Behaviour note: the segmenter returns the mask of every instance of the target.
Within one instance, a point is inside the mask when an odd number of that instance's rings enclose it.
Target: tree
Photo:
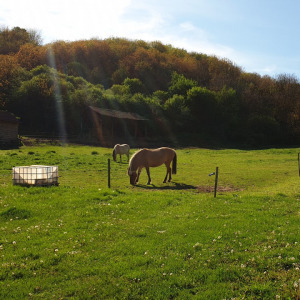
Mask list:
[[[171,127],[177,132],[181,132],[190,130],[189,129],[191,116],[190,111],[187,107],[186,104],[186,100],[184,96],[175,94],[172,98],[170,98],[165,102],[164,107],[167,116]]]
[[[186,111],[186,102],[184,96],[175,94],[172,98],[170,98],[165,102],[164,107],[164,108],[174,116],[177,115],[177,118],[185,109]]]
[[[145,91],[145,88],[143,84],[140,79],[136,78],[126,78],[123,83],[124,85],[128,87],[131,94],[142,93],[146,92]]]
[[[160,90],[158,90],[153,93],[153,98],[155,99],[162,105],[167,101],[169,94],[168,96],[168,92]]]
[[[215,129],[216,122],[217,118],[217,102],[216,93],[207,89],[203,87],[193,87],[187,92],[187,96],[186,105],[189,109],[194,118],[195,128],[204,130],[208,130]]]
[[[241,74],[241,69],[237,66],[233,64],[230,60],[226,59],[221,59],[221,60],[216,57],[212,56],[209,60],[209,67],[210,79],[209,88],[212,90],[216,91],[222,89],[224,85],[235,88],[235,86]]]
[[[42,47],[27,43],[21,46],[20,45],[20,49],[16,55],[17,60],[20,66],[27,69],[28,70],[30,70],[40,65],[43,65],[46,61],[46,49]]]
[[[269,145],[277,142],[282,138],[281,133],[281,129],[279,123],[273,118],[269,116],[259,115],[251,115],[247,121],[247,136],[246,138],[247,142],[255,146],[260,145]]]
[[[17,75],[20,68],[16,61],[15,57],[7,55],[0,55],[0,109],[4,109],[6,106],[9,99],[9,95],[13,87],[15,82],[17,81],[18,77]]]
[[[174,94],[186,96],[187,92],[194,87],[198,86],[196,81],[191,79],[187,79],[184,75],[179,74],[176,72],[175,71],[172,75],[172,78],[171,83],[169,89],[170,95],[176,95]]]
[[[123,95],[127,95],[130,94],[130,87],[128,85],[124,85],[114,84],[110,89],[114,94],[115,95],[119,95],[119,96]]]
[[[298,81],[293,75],[282,74],[277,77],[276,83],[275,112],[275,117],[281,125],[282,129],[286,132],[286,139],[292,142],[297,138],[299,138],[300,118],[299,114],[300,100],[300,85]]]
[[[41,39],[40,34],[33,30],[28,31],[25,29],[19,27],[15,27],[11,30],[7,29],[9,28],[4,28],[0,29],[0,54],[7,54],[16,53],[20,50],[21,46],[26,44],[28,43],[36,46],[41,45]]]

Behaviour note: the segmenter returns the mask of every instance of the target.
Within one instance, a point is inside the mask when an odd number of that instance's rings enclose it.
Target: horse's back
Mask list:
[[[152,151],[152,153],[159,155],[163,157],[173,157],[176,153],[174,149],[167,147],[163,147],[159,148],[150,150]]]
[[[175,150],[167,147],[160,147],[162,148],[152,149],[145,149],[146,151],[146,159],[147,161],[149,166],[152,167],[158,166],[162,164],[167,162],[171,162],[176,154]]]
[[[115,150],[119,152],[124,152],[124,153],[129,151],[130,150],[130,146],[127,144],[116,144],[114,147]]]

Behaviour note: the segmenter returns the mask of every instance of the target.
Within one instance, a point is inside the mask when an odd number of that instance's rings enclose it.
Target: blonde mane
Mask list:
[[[144,149],[140,149],[134,153],[130,159],[129,163],[128,172],[129,176],[131,174],[132,170],[131,171],[132,166],[132,162],[136,155],[139,154],[142,150],[146,150]]]

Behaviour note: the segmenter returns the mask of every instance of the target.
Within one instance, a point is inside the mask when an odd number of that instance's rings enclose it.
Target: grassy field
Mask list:
[[[0,150],[0,299],[239,299],[300,299],[300,249],[299,245],[300,185],[297,157],[299,149],[274,149],[249,151],[235,150],[178,149],[178,174],[173,176],[173,183],[163,184],[165,167],[150,169],[153,185],[147,186],[146,171],[142,172],[139,186],[132,187],[126,174],[127,162],[111,162],[111,189],[107,188],[107,160],[112,158],[112,149],[95,147],[39,145],[21,148],[17,150]],[[12,185],[12,167],[32,164],[59,165],[59,187],[24,187]],[[219,166],[219,181],[217,197],[213,196],[214,176],[207,176]]]

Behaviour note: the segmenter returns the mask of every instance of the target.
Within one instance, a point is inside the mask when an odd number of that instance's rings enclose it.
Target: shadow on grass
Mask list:
[[[173,184],[171,185],[161,186],[157,186],[153,184],[148,185],[138,184],[135,186],[137,187],[145,189],[149,189],[149,190],[153,189],[162,190],[182,190],[197,189],[197,187],[192,185],[185,184],[183,183],[172,182],[168,184]]]

